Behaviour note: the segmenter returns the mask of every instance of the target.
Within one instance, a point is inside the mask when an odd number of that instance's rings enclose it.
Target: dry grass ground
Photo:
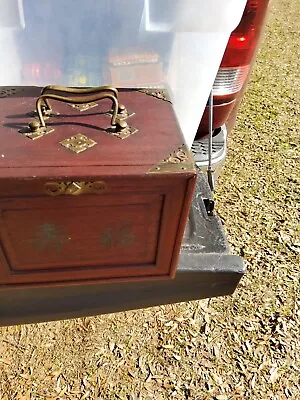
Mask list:
[[[174,305],[98,317],[34,325],[0,328],[0,400],[109,399],[208,399],[225,400],[234,399],[275,400],[300,398],[299,331],[299,238],[297,234],[299,190],[299,168],[296,146],[299,142],[299,86],[297,65],[298,61],[300,0],[275,0],[272,4],[266,36],[239,117],[235,132],[230,139],[228,161],[217,191],[217,207],[223,220],[234,252],[244,256],[249,270],[234,295],[230,297]]]

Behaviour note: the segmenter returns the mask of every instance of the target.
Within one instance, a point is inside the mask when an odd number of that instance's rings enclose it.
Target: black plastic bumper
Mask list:
[[[177,275],[173,280],[102,284],[64,287],[52,287],[16,289],[5,288],[0,290],[0,326],[62,319],[95,315],[148,307],[158,305],[232,294],[245,271],[243,260],[239,257],[230,255],[223,230],[218,218],[207,214],[204,199],[210,199],[210,191],[203,174],[199,172],[197,187],[181,253]]]

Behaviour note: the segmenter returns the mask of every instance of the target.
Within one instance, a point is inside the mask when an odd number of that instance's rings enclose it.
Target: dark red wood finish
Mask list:
[[[55,128],[55,132],[34,141],[20,134],[18,129],[23,128],[33,119],[27,114],[35,109],[35,101],[40,92],[38,88],[21,88],[19,93],[0,99],[0,281],[0,285],[29,285],[58,284],[135,279],[148,279],[174,277],[183,233],[193,192],[196,175],[193,169],[180,172],[149,173],[150,169],[180,147],[184,142],[170,103],[136,91],[124,91],[120,93],[120,102],[136,114],[126,122],[140,131],[123,141],[105,131],[110,124],[110,117],[103,114],[112,106],[108,100],[101,101],[96,108],[80,113],[66,104],[53,102],[53,108],[61,114],[46,121],[47,125]],[[45,184],[49,182],[88,181],[105,181],[106,189],[102,194],[64,195],[52,197],[45,193]],[[58,142],[79,133],[83,134],[96,141],[97,145],[82,153],[76,154],[61,146]]]
[[[128,110],[137,113],[127,120],[130,125],[138,129],[138,133],[124,140],[119,139],[104,130],[110,126],[110,117],[103,114],[111,108],[111,101],[106,99],[99,102],[99,106],[84,112],[79,112],[68,105],[55,101],[51,102],[54,110],[61,114],[46,121],[48,127],[54,128],[54,132],[37,140],[26,139],[18,130],[27,126],[33,119],[28,113],[32,112],[35,108],[36,99],[40,93],[40,88],[32,88],[18,93],[20,97],[12,96],[0,99],[0,115],[1,119],[0,130],[1,149],[0,160],[0,168],[7,169],[13,167],[17,173],[18,168],[31,168],[34,175],[39,168],[80,167],[109,167],[109,175],[114,174],[119,175],[120,169],[138,167],[137,172],[139,174],[148,172],[149,168],[159,162],[183,144],[184,142],[170,103],[136,91],[119,92],[119,101],[124,104]],[[63,140],[79,133],[83,134],[99,144],[82,153],[76,155],[58,143]],[[7,172],[3,170],[2,177]]]

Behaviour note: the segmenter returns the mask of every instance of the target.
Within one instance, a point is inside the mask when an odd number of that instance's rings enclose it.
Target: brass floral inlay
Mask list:
[[[35,238],[31,240],[27,240],[27,242],[30,242],[39,253],[45,250],[50,250],[58,252],[62,250],[63,245],[67,242],[69,238],[61,232],[61,227],[53,223],[46,223],[39,225],[36,229],[36,233]]]

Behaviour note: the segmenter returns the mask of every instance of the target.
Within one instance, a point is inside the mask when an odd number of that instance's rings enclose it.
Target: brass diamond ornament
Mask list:
[[[76,153],[80,153],[96,145],[98,143],[93,140],[82,134],[78,134],[76,135],[71,137],[60,142],[61,145]]]

